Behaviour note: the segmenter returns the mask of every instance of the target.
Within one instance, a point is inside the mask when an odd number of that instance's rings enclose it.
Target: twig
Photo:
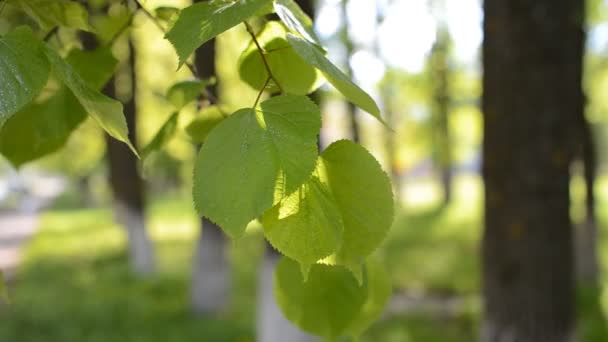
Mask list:
[[[58,26],[54,26],[44,37],[43,40],[44,42],[48,42],[52,37],[54,35],[58,32],[59,27]]]
[[[8,0],[4,0],[0,6],[0,14],[1,14],[5,7],[5,6],[8,2]]]
[[[247,30],[256,46],[263,62],[265,68],[268,74],[270,79],[272,79],[281,92],[283,94],[283,90],[281,86],[277,80],[274,76],[270,68],[265,56],[264,51],[260,45],[252,28],[247,22],[244,22],[244,26],[245,25]]]
[[[123,25],[110,39],[106,44],[108,46],[112,46],[117,39],[130,27],[133,21],[134,15],[136,13],[131,13],[129,18]]]
[[[270,81],[272,79],[269,77],[268,76],[262,88],[259,92],[256,98],[255,102],[253,106],[254,111],[260,99],[262,94],[263,94],[264,90]]]

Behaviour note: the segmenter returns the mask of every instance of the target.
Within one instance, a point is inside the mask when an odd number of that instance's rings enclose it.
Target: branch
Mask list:
[[[253,106],[254,111],[260,99],[264,91],[264,90],[268,84],[271,79],[272,78],[268,77],[265,82],[262,88],[259,92],[256,98],[255,102]]]
[[[43,40],[44,42],[48,42],[58,31],[59,27],[58,26],[54,26],[44,37]]]
[[[283,89],[277,80],[274,76],[269,66],[268,62],[264,53],[264,51],[260,45],[252,28],[247,22],[244,22],[244,26],[245,25],[247,30],[256,46],[258,51],[259,52],[265,68],[269,76],[269,79],[272,79],[282,93],[283,93]]]

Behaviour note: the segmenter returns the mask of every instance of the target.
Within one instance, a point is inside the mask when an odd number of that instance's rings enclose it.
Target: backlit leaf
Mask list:
[[[366,262],[365,267],[368,292],[367,299],[357,317],[352,321],[347,330],[348,334],[356,337],[361,335],[364,331],[368,329],[371,324],[380,318],[392,293],[391,279],[383,265],[378,261],[372,258]]]
[[[316,264],[311,268],[308,280],[304,281],[297,263],[285,257],[279,261],[275,273],[275,295],[279,306],[286,318],[305,331],[331,339],[342,336],[351,323],[357,318],[367,298],[367,284],[360,285],[349,271],[341,267]]]
[[[269,242],[284,255],[299,262],[304,271],[320,259],[328,256],[338,249],[342,241],[343,225],[341,216],[334,199],[326,186],[322,184],[317,175],[313,174],[312,178],[295,192],[284,199],[277,205],[264,214],[261,221],[264,228],[265,235]]]
[[[287,34],[287,39],[296,52],[301,58],[321,71],[327,80],[341,93],[350,101],[362,109],[366,111],[375,117],[381,122],[386,125],[381,116],[380,110],[374,100],[364,91],[350,80],[350,78],[328,60],[319,48],[311,43],[303,39],[292,34]]]
[[[141,154],[142,158],[146,158],[149,154],[153,152],[161,149],[172,139],[176,132],[178,124],[179,112],[174,112],[161,127],[150,142],[143,148]]]
[[[374,251],[384,239],[392,224],[394,212],[394,204],[391,185],[388,177],[374,157],[361,146],[348,140],[342,140],[332,144],[321,154],[318,169],[331,192],[342,215],[344,230],[342,244],[334,259],[336,263],[352,268],[363,263],[364,259]]]
[[[209,85],[216,80],[212,79],[210,80],[192,80],[182,81],[177,83],[170,87],[168,91],[166,96],[169,102],[174,106],[176,110],[180,110],[187,105],[192,102],[198,99],[204,91],[205,87]]]
[[[62,0],[16,0],[22,9],[40,25],[44,30],[49,30],[56,26],[61,26],[74,28],[89,31],[91,28],[88,22],[88,13],[85,7],[80,3],[76,1]]]
[[[325,81],[320,72],[300,57],[293,49],[285,37],[286,31],[283,25],[274,21],[269,21],[258,35],[257,39],[264,50],[264,54],[270,69],[282,88],[284,92],[299,95],[305,95],[317,89]],[[261,56],[254,42],[251,42],[239,59],[239,74],[241,79],[256,90],[261,90],[264,86],[268,77],[268,73],[265,67]],[[280,90],[272,80],[266,87],[266,91],[273,93]]]
[[[313,171],[317,155],[317,137],[320,127],[320,112],[318,107],[305,96],[284,95],[272,98],[262,103],[258,109],[242,109],[229,116],[214,128],[203,145],[195,165],[194,180],[194,200],[198,212],[215,222],[231,236],[236,238],[243,234],[247,224],[294,191],[308,179]]]
[[[0,130],[0,152],[16,167],[58,150],[63,146],[71,134],[87,116],[86,111],[67,87],[63,84],[51,97],[39,103],[31,103],[10,118]],[[65,60],[80,74],[91,87],[99,90],[108,80],[114,71],[117,61],[112,55],[109,49],[101,49],[94,51],[73,50]]]
[[[32,31],[27,27],[20,27],[0,38],[0,128],[8,118],[34,99],[40,92],[48,80],[50,69],[49,64],[43,52],[41,43],[34,35]]]
[[[312,43],[319,44],[319,40],[314,30],[312,20],[299,6],[294,0],[275,0],[274,5],[275,12],[288,27],[295,32],[296,32]]]
[[[104,95],[86,83],[76,71],[51,48],[47,46],[44,50],[47,57],[53,67],[54,72],[71,91],[85,109],[100,125],[109,135],[127,144],[137,156],[137,152],[129,140],[128,135],[128,129],[123,112],[123,108],[121,103]]]
[[[258,12],[270,4],[273,0],[236,0],[229,2],[222,2],[218,1],[210,2],[202,2],[194,4],[182,10],[178,18],[166,36],[175,48],[179,57],[180,65],[182,65],[191,54],[199,47],[219,34],[244,21]]]

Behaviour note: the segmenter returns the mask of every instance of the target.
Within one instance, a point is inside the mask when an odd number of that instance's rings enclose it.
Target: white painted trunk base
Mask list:
[[[125,228],[127,233],[127,240],[129,252],[129,262],[134,273],[141,275],[150,275],[156,272],[156,264],[154,255],[153,246],[146,231],[145,220],[142,212],[132,209],[120,202],[115,205],[115,214],[117,222]]]
[[[317,338],[302,331],[286,319],[284,317],[275,300],[274,289],[274,271],[278,260],[278,256],[270,255],[266,252],[261,267],[261,269],[258,273],[259,277],[258,281],[257,330],[257,342],[308,342],[317,341]]]
[[[206,226],[203,228],[198,240],[193,262],[193,268],[191,290],[192,309],[197,314],[217,313],[223,311],[228,305],[231,282],[229,261],[226,249],[226,242],[217,226],[205,222]],[[211,232],[210,229],[215,229],[219,232]]]
[[[575,230],[576,244],[575,248],[576,258],[576,273],[579,284],[595,286],[599,286],[599,275],[598,254],[597,245],[600,240],[599,239],[597,225],[595,221],[592,217],[587,217],[580,227]]]

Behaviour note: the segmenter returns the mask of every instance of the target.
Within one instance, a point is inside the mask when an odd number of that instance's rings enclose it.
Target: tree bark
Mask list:
[[[442,186],[443,194],[443,206],[447,205],[451,202],[452,194],[452,179],[450,142],[449,121],[448,117],[450,104],[449,87],[449,57],[448,59],[450,39],[448,30],[445,23],[440,23],[435,43],[432,50],[431,63],[431,75],[433,75],[433,113],[432,117],[433,125],[433,138],[434,160],[440,174],[440,182]]]
[[[482,245],[484,313],[481,336],[482,342],[562,342],[575,340],[573,252],[572,230],[569,212],[569,166],[574,154],[573,128],[583,104],[582,82],[583,24],[583,0],[485,0],[484,5],[485,14],[483,54],[484,72],[483,87],[484,137],[483,146],[485,190],[485,227]]]
[[[256,342],[310,342],[318,340],[314,336],[302,331],[285,318],[277,304],[274,292],[274,273],[278,262],[280,258],[280,254],[276,251],[267,243],[261,268],[258,274],[258,289],[257,294],[258,298],[257,313],[257,335]]]
[[[115,215],[118,222],[124,226],[127,231],[127,237],[131,267],[136,274],[147,275],[154,273],[156,268],[153,245],[146,231],[144,211],[144,188],[143,181],[138,172],[138,161],[136,157],[125,144],[106,135],[107,149],[107,156],[109,171],[109,180],[114,196]],[[136,123],[137,101],[136,92],[137,88],[136,57],[133,42],[129,38],[129,61],[128,66],[131,82],[131,93],[124,106],[124,112],[129,132],[129,138],[134,144],[137,140],[137,127]],[[104,94],[116,99],[115,79],[111,79],[104,89]]]

